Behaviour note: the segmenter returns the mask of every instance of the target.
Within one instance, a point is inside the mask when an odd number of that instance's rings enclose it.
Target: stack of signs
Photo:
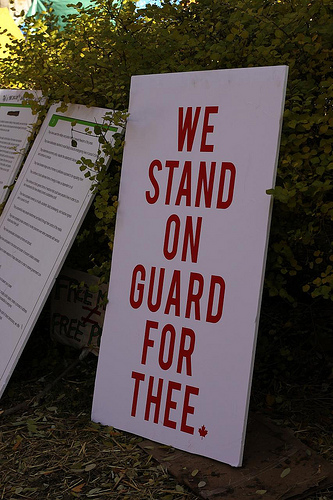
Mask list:
[[[104,324],[93,405],[93,420],[172,446],[237,466],[241,465],[244,442],[270,217],[271,199],[265,192],[274,185],[287,77],[287,66],[141,76],[132,77],[130,102],[108,304]]]
[[[65,267],[61,271],[54,285],[51,296],[51,337],[55,340],[63,344],[68,345],[80,350],[87,348],[96,355],[98,355],[106,305],[107,291],[107,284],[99,284],[99,280],[97,277],[84,272]],[[91,286],[96,287],[96,292],[91,291]]]
[[[23,97],[26,91],[22,90],[3,90],[0,90],[0,204],[4,201],[8,195],[9,191],[5,188],[13,183],[23,160],[28,144],[28,138],[32,131],[32,126],[37,120],[37,114],[33,115],[30,106],[23,104]],[[29,93],[34,95],[35,100],[41,100],[41,92],[33,92],[29,91]]]
[[[80,171],[77,161],[82,157],[92,160],[96,160],[99,148],[99,137],[94,136],[94,126],[102,123],[107,110],[76,105],[70,105],[66,113],[57,112],[57,106],[53,105],[50,109],[25,163],[11,195],[7,202],[0,220],[0,328],[1,343],[0,356],[0,396],[3,391],[58,274],[60,269],[92,200],[91,181]],[[107,126],[106,139],[112,140],[112,136],[118,129],[114,126]]]

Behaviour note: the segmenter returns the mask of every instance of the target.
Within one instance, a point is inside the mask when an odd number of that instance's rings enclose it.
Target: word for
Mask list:
[[[175,358],[176,332],[174,326],[170,324],[166,324],[162,329],[160,334],[154,335],[159,337],[158,363],[162,370],[169,370],[173,364]],[[177,366],[176,373],[182,373],[184,362],[185,364],[186,375],[191,376],[192,374],[192,368],[191,357],[193,353],[195,345],[195,333],[191,328],[182,327],[181,332],[178,349]],[[141,364],[145,365],[147,360],[148,349],[153,349],[155,345],[155,341],[150,336],[151,330],[159,330],[159,323],[155,321],[147,320],[146,323],[142,353]]]

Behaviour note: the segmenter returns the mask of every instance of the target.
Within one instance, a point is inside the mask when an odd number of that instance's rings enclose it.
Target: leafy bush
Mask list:
[[[149,5],[144,9],[137,9],[131,1],[124,2],[121,10],[113,0],[93,0],[89,9],[76,4],[77,14],[68,15],[64,29],[59,30],[56,19],[50,11],[39,18],[30,18],[25,21],[26,38],[15,42],[8,58],[0,61],[1,87],[29,87],[41,89],[51,102],[59,100],[126,110],[131,76],[141,74],[287,64],[290,68],[276,189],[269,191],[275,198],[266,280],[266,286],[271,296],[279,296],[291,302],[306,296],[333,299],[333,218],[332,177],[333,167],[332,150],[333,118],[332,111],[333,79],[332,60],[333,6],[331,0],[237,0],[230,2],[218,0],[200,0],[176,3],[165,1],[161,6]],[[111,243],[104,248],[96,267],[103,266],[110,260],[120,170],[121,146],[118,142],[116,156],[109,171],[100,174],[101,188],[95,202],[95,213],[99,222],[96,227],[100,239]],[[91,228],[84,235],[95,230]]]

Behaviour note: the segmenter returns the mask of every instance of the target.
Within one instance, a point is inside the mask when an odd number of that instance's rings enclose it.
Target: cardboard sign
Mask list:
[[[96,355],[98,355],[106,305],[107,289],[107,284],[99,284],[99,279],[95,276],[79,271],[65,267],[61,271],[54,285],[51,296],[51,337],[55,340],[63,344],[68,345],[80,350],[87,348]],[[91,292],[88,288],[92,285],[98,286],[98,292]]]
[[[266,192],[274,183],[288,67],[270,67],[170,74],[133,77],[120,192],[120,198],[110,282],[110,286],[99,359],[92,415],[93,420],[146,437],[153,440],[237,466],[241,465],[245,433],[269,223],[271,199]]]
[[[31,133],[33,124],[37,121],[38,115],[33,115],[30,106],[23,104],[23,97],[26,91],[24,90],[18,90],[2,89],[0,92],[0,204],[6,199],[10,191],[5,188],[13,183],[21,165],[28,146],[28,138]],[[31,92],[36,100],[41,99],[41,92]]]
[[[80,170],[76,162],[82,157],[95,161],[97,157],[99,146],[98,138],[94,134],[94,125],[103,123],[103,117],[107,110],[76,105],[70,105],[66,113],[56,112],[57,104],[50,109],[25,163],[0,220],[0,359],[1,395],[12,372],[66,256],[92,200],[91,182]],[[109,126],[106,137],[110,140],[117,129]],[[87,130],[93,133],[87,134]]]

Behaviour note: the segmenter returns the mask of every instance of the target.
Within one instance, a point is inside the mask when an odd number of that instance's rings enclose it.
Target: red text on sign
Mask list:
[[[152,330],[159,330],[159,323],[155,321],[147,320],[145,330],[142,352],[141,364],[145,365],[147,361],[148,348],[154,350],[155,342],[159,343],[158,354],[155,351],[155,359],[157,357],[160,368],[164,370],[170,369],[175,359],[177,367],[176,369],[177,373],[182,373],[184,365],[187,376],[192,376],[192,368],[191,357],[194,351],[195,343],[195,332],[191,329],[184,326],[181,330],[180,340],[177,339],[176,331],[173,325],[167,324],[162,328],[161,333],[152,332]],[[175,347],[177,341],[177,348],[178,356],[175,356]],[[155,336],[156,341],[152,338]]]
[[[202,223],[202,217],[197,217],[195,232],[194,234],[193,221],[192,216],[187,216],[186,219],[183,237],[181,260],[186,261],[189,248],[190,258],[192,262],[196,263],[198,259],[198,254]],[[167,260],[171,260],[175,258],[178,252],[180,232],[181,232],[181,221],[177,214],[173,214],[168,219],[166,224],[163,248],[163,254]]]
[[[188,152],[192,151],[193,144],[195,137],[201,111],[201,107],[196,107],[195,112],[193,117],[193,107],[186,107],[185,117],[184,114],[184,108],[180,107],[178,111],[178,151],[183,151],[185,140],[187,153]],[[214,127],[210,122],[210,115],[218,113],[218,106],[207,106],[204,111],[204,115],[201,136],[200,152],[213,152],[214,148],[213,144],[207,144],[207,134],[214,132]]]
[[[156,379],[154,376],[149,376],[147,381],[145,374],[133,371],[131,376],[134,380],[134,386],[131,413],[131,417],[137,417],[138,398],[144,398],[145,403],[144,420],[149,421],[152,417],[153,423],[158,424],[160,420],[160,414],[162,413],[162,422],[163,426],[174,429],[179,427],[180,431],[190,434],[194,434],[194,427],[187,424],[188,415],[194,414],[195,409],[190,403],[190,397],[199,395],[199,389],[196,387],[185,385],[185,387],[180,383],[172,381],[166,381],[161,378]],[[175,420],[177,414],[180,421]]]
[[[146,201],[150,204],[154,204],[160,199],[161,191],[164,190],[164,204],[179,206],[183,204],[188,207],[201,207],[210,208],[214,205],[216,209],[227,209],[231,204],[233,200],[236,174],[236,168],[234,164],[230,162],[222,162],[219,169],[216,168],[216,162],[212,161],[208,166],[206,161],[200,161],[198,168],[192,164],[192,161],[185,161],[181,167],[179,160],[166,160],[164,167],[159,159],[154,159],[149,166],[148,175],[152,190],[146,191]],[[180,175],[175,175],[176,170]],[[193,183],[194,179],[194,188],[192,187]]]
[[[200,273],[190,272],[186,278],[182,277],[180,270],[173,270],[171,276],[166,274],[166,269],[161,267],[158,271],[155,266],[151,267],[149,274],[143,265],[139,264],[133,269],[129,299],[131,307],[138,309],[145,303],[151,312],[156,312],[161,309],[166,314],[173,314],[178,317],[192,318],[196,320],[202,320],[202,309],[205,315],[205,321],[211,323],[217,323],[222,317],[225,293],[225,281],[221,276],[211,275],[208,283]],[[181,284],[185,279],[186,295],[181,293]],[[182,297],[186,297],[185,301],[181,301]]]

